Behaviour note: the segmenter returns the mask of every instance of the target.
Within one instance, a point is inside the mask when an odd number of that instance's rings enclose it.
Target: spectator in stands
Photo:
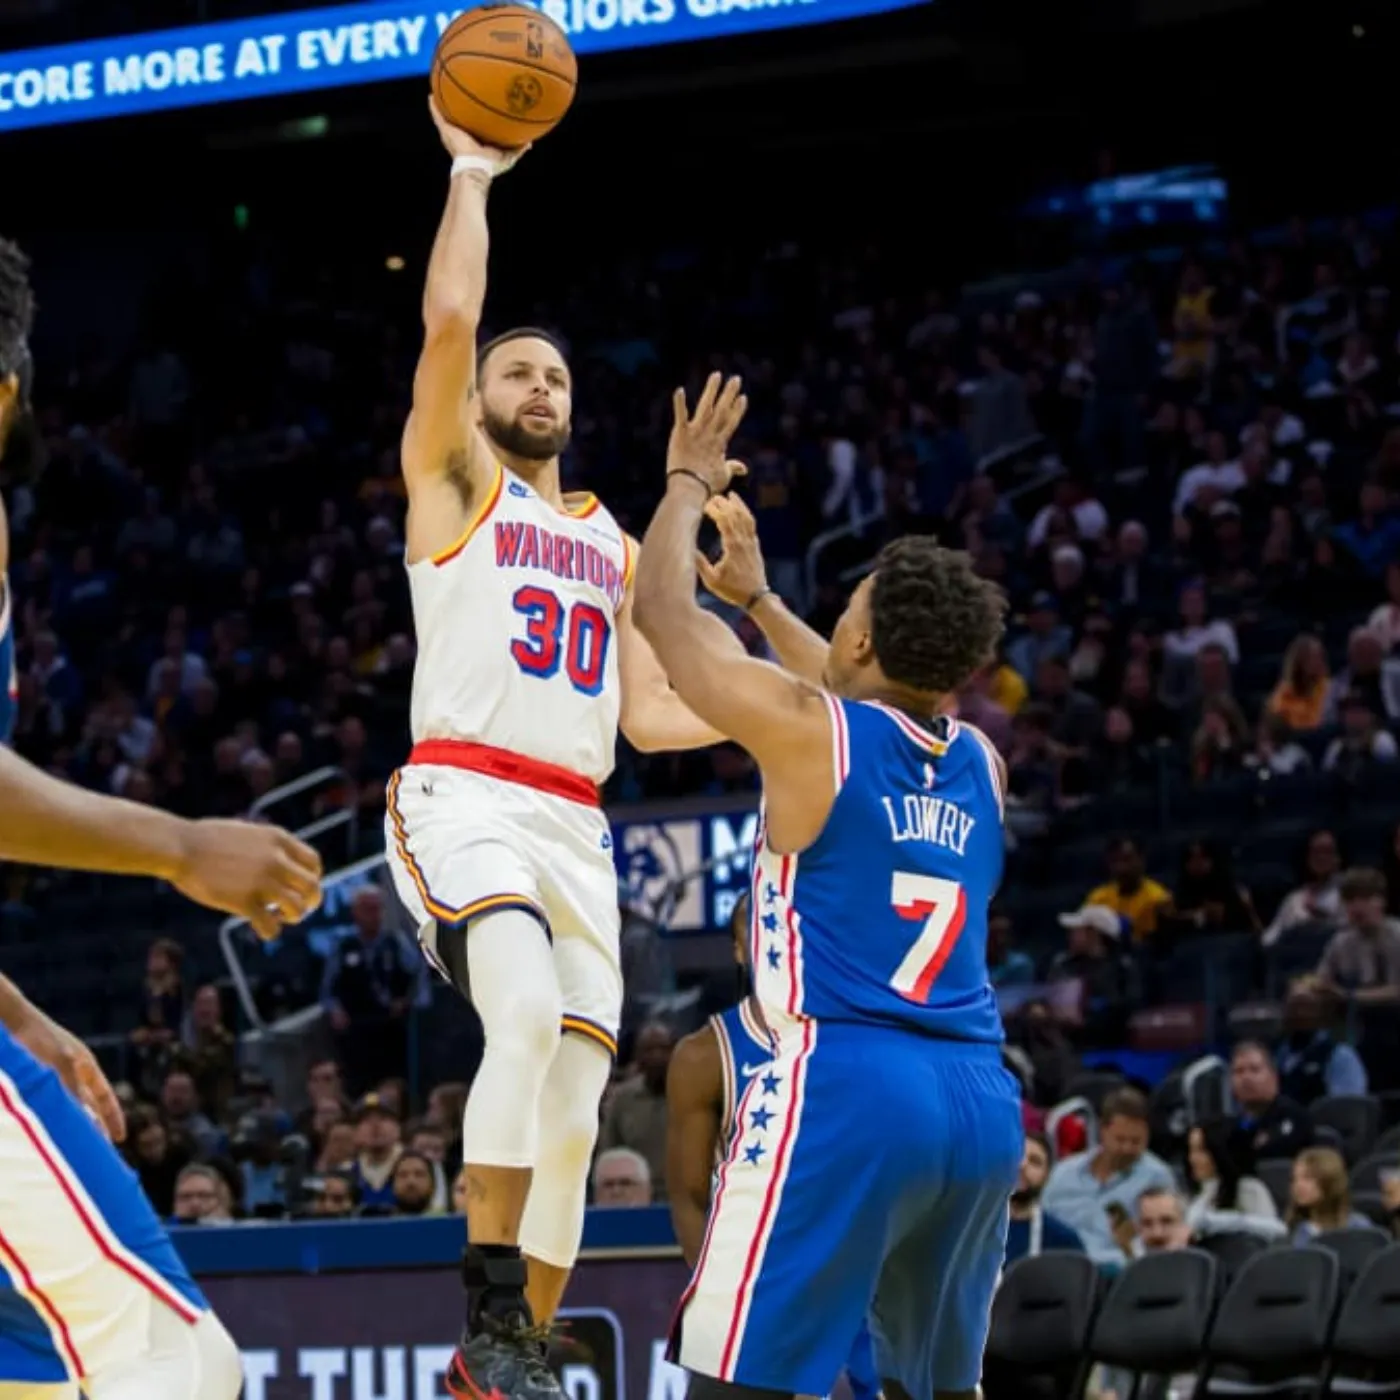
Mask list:
[[[1284,1036],[1275,1052],[1281,1091],[1288,1098],[1306,1106],[1325,1096],[1365,1095],[1369,1087],[1365,1066],[1352,1046],[1338,1038],[1334,1030],[1338,1001],[1311,978],[1300,978],[1290,987],[1284,1008]]]
[[[221,1116],[232,1092],[236,1073],[237,1037],[223,1022],[222,1002],[216,985],[206,984],[197,989],[191,1001],[179,1048],[174,1055],[176,1064],[187,1070],[192,1078],[201,1103],[215,1119]]]
[[[1010,1219],[1006,1249],[1006,1266],[1023,1257],[1039,1255],[1043,1250],[1068,1250],[1084,1253],[1084,1245],[1078,1234],[1068,1225],[1042,1208],[1041,1198],[1050,1171],[1051,1149],[1047,1138],[1041,1132],[1027,1132],[1017,1184],[1010,1197]]]
[[[652,1176],[647,1161],[640,1153],[625,1147],[616,1147],[601,1152],[595,1161],[592,1174],[593,1204],[602,1207],[644,1207],[653,1204]]]
[[[124,1150],[128,1160],[138,1176],[145,1194],[158,1215],[168,1218],[173,1212],[175,1185],[180,1172],[188,1163],[188,1155],[172,1142],[156,1110],[146,1105],[138,1105],[129,1116]]]
[[[1032,985],[1036,979],[1035,963],[1029,954],[1015,946],[1012,919],[1005,909],[994,906],[988,915],[987,932],[987,961],[990,980],[994,989],[1009,989]]]
[[[1268,1188],[1252,1174],[1253,1160],[1228,1119],[1219,1119],[1190,1127],[1188,1138],[1187,1174],[1195,1192],[1187,1211],[1186,1222],[1193,1237],[1202,1238],[1217,1234],[1244,1232],[1270,1240],[1283,1238],[1287,1233]]]
[[[1148,1150],[1150,1131],[1146,1099],[1135,1090],[1124,1088],[1107,1094],[1102,1105],[1098,1147],[1059,1162],[1051,1172],[1042,1197],[1043,1208],[1076,1231],[1090,1256],[1101,1265],[1121,1265],[1125,1255],[1115,1235],[1109,1208],[1116,1205],[1125,1216],[1134,1212],[1139,1195],[1150,1188],[1175,1189],[1169,1167]]]
[[[1190,748],[1190,769],[1193,782],[1203,784],[1230,778],[1242,772],[1248,760],[1252,738],[1248,723],[1238,703],[1230,696],[1217,695],[1205,698],[1201,706],[1200,720],[1191,737]]]
[[[1065,1097],[1069,1082],[1082,1068],[1081,1062],[1048,1000],[1038,996],[1024,1003],[1017,1012],[1007,1017],[1008,1040],[1027,1067],[1031,1096],[1036,1104],[1055,1104]],[[1064,1155],[1063,1140],[1056,1140],[1055,1155]]]
[[[1170,905],[1162,911],[1159,920],[1159,940],[1215,933],[1245,932],[1258,933],[1260,925],[1249,890],[1235,879],[1228,852],[1215,843],[1200,838],[1187,842],[1182,852],[1180,869]]]
[[[1339,722],[1343,701],[1353,694],[1365,695],[1374,713],[1389,724],[1400,720],[1400,658],[1386,655],[1386,649],[1380,637],[1365,627],[1358,627],[1349,635],[1346,667],[1334,677],[1329,692],[1327,722]]]
[[[1312,1147],[1300,1152],[1294,1160],[1289,1203],[1285,1218],[1293,1245],[1306,1245],[1325,1232],[1347,1228],[1364,1228],[1370,1223],[1365,1216],[1352,1209],[1350,1189],[1345,1162],[1335,1149],[1324,1147]]]
[[[1236,1159],[1241,1161],[1290,1158],[1313,1142],[1314,1132],[1311,1117],[1302,1105],[1281,1095],[1277,1068],[1269,1049],[1257,1041],[1242,1041],[1233,1049],[1230,1070],[1230,1091],[1238,1110],[1234,1120],[1232,1144]]]
[[[1060,801],[1060,754],[1051,737],[1053,714],[1047,706],[1029,702],[1015,714],[1012,725],[1012,744],[1006,756],[1008,768],[1008,824],[1014,835],[1029,837],[1043,835]]]
[[[394,1167],[403,1150],[401,1143],[401,1126],[397,1115],[374,1092],[364,1096],[357,1106],[355,1118],[355,1157],[349,1171],[355,1182],[361,1207],[365,1213],[389,1213],[394,1207],[393,1176]]]
[[[599,1136],[599,1152],[612,1148],[628,1148],[640,1154],[647,1163],[656,1201],[666,1202],[665,1160],[666,1116],[665,1084],[675,1039],[669,1027],[659,1022],[652,1022],[639,1029],[636,1040],[634,1073],[618,1087],[605,1110]]]
[[[167,1131],[173,1135],[181,1137],[188,1143],[192,1155],[207,1159],[227,1149],[227,1135],[203,1110],[193,1076],[187,1070],[175,1068],[168,1073],[161,1087],[160,1104]]]
[[[1292,930],[1307,925],[1334,927],[1339,926],[1343,913],[1340,891],[1341,877],[1341,859],[1337,838],[1331,830],[1321,827],[1309,835],[1305,844],[1301,863],[1302,883],[1284,898],[1262,938],[1264,946],[1271,947]]]
[[[394,1214],[402,1216],[418,1216],[442,1214],[446,1212],[446,1191],[439,1194],[440,1186],[431,1162],[420,1153],[405,1149],[395,1160],[390,1180]]]
[[[132,1079],[145,1094],[154,1097],[163,1078],[166,1065],[177,1041],[184,1016],[184,993],[181,970],[184,958],[184,948],[172,939],[161,938],[151,942],[147,954],[143,1001],[139,1025],[128,1035],[133,1051]]]
[[[1024,630],[1006,646],[1006,661],[1028,685],[1035,676],[1042,662],[1053,657],[1068,657],[1073,641],[1072,629],[1063,622],[1058,602],[1051,592],[1041,591],[1032,596],[1024,621]]]
[[[1300,732],[1316,730],[1324,723],[1330,680],[1326,654],[1320,640],[1312,633],[1300,633],[1289,645],[1282,662],[1280,678],[1267,703],[1268,712],[1283,721],[1289,729]]]
[[[1092,888],[1085,898],[1085,904],[1108,907],[1125,920],[1134,943],[1144,943],[1156,932],[1159,915],[1171,902],[1171,892],[1147,876],[1141,849],[1131,837],[1114,837],[1107,848],[1108,882]]]
[[[350,908],[355,931],[343,938],[328,958],[322,982],[320,1000],[337,1040],[338,1057],[352,1090],[364,1088],[387,1074],[400,1074],[406,1063],[408,1011],[420,994],[423,978],[422,956],[403,932],[385,924],[383,894],[376,885],[365,885],[355,891]]]
[[[1341,699],[1339,709],[1341,732],[1328,746],[1322,759],[1322,769],[1350,780],[1356,780],[1379,764],[1393,764],[1400,755],[1400,750],[1393,735],[1381,727],[1381,722],[1367,695],[1361,691],[1352,691]]]
[[[1262,775],[1269,777],[1286,777],[1310,771],[1312,764],[1311,754],[1293,737],[1294,732],[1276,713],[1264,713],[1256,730],[1254,750],[1246,757],[1246,763]]]
[[[216,1225],[232,1223],[232,1218],[223,1205],[219,1174],[214,1169],[200,1164],[192,1164],[183,1168],[177,1178],[174,1191],[172,1222],[187,1225]]]
[[[1400,1165],[1391,1165],[1381,1169],[1378,1175],[1381,1199],[1389,1216],[1391,1233],[1400,1238]]]
[[[1186,1219],[1187,1205],[1174,1185],[1153,1185],[1144,1190],[1138,1195],[1132,1215],[1113,1213],[1115,1238],[1121,1250],[1124,1262],[1147,1254],[1186,1248],[1190,1244],[1191,1230]]]
[[[247,1112],[239,1119],[229,1148],[239,1167],[244,1210],[248,1215],[261,1218],[276,1218],[286,1213],[288,1205],[282,1147],[284,1123],[278,1113],[265,1109],[255,1109]]]
[[[357,1215],[359,1208],[358,1188],[352,1175],[344,1171],[333,1171],[322,1174],[320,1191],[314,1197],[311,1213],[318,1218],[344,1219]]]
[[[343,1110],[348,1106],[339,1064],[334,1059],[321,1059],[314,1062],[307,1070],[305,1085],[307,1105],[297,1116],[296,1123],[300,1131],[307,1132],[312,1126],[318,1112],[323,1105],[330,1104]]]
[[[1377,870],[1360,867],[1347,871],[1340,881],[1340,897],[1344,912],[1344,923],[1328,944],[1316,973],[1321,983],[1346,998],[1365,1003],[1391,1004],[1400,1000],[1400,921],[1386,916],[1387,889],[1383,875]]]
[[[1387,654],[1393,656],[1400,648],[1400,558],[1387,563],[1385,575],[1386,601],[1375,608],[1366,624],[1367,629],[1379,639]]]
[[[1116,1045],[1126,1027],[1127,1019],[1139,999],[1139,982],[1132,954],[1122,948],[1122,919],[1109,908],[1095,904],[1087,904],[1078,910],[1060,915],[1060,922],[1068,933],[1068,946],[1052,959],[1047,975],[1051,983],[1077,979],[1081,987],[1081,1039],[1088,1045]]]
[[[1132,721],[1133,731],[1138,742],[1145,745],[1153,745],[1175,738],[1178,728],[1178,718],[1175,712],[1157,696],[1150,664],[1145,658],[1133,658],[1128,661],[1124,668],[1118,703]]]
[[[1239,644],[1233,625],[1226,619],[1209,617],[1206,587],[1201,580],[1193,580],[1183,585],[1178,596],[1180,625],[1163,636],[1163,656],[1168,667],[1178,660],[1190,663],[1207,646],[1219,646],[1233,666],[1239,659]]]

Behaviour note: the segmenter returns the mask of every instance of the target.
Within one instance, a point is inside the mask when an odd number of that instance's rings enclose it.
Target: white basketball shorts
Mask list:
[[[450,981],[454,981],[436,945],[440,926],[463,929],[474,919],[505,908],[525,909],[540,918],[551,939],[563,1006],[563,1030],[595,1039],[615,1055],[623,1000],[618,892],[610,829],[592,782],[566,770],[480,744],[434,739],[414,746],[409,763],[392,775],[387,791],[386,848],[397,892],[417,924],[419,940],[431,962]]]

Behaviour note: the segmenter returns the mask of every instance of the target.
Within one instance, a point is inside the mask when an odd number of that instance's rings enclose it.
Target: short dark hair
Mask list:
[[[1105,1096],[1100,1111],[1100,1121],[1105,1124],[1115,1118],[1124,1118],[1145,1124],[1151,1122],[1147,1099],[1141,1092],[1130,1087],[1124,1087],[1112,1091]]]
[[[1387,891],[1385,877],[1379,870],[1369,867],[1354,867],[1343,874],[1339,883],[1339,894],[1343,901],[1375,897],[1384,897]]]
[[[487,341],[478,351],[477,370],[479,376],[484,370],[488,359],[495,351],[512,342],[524,339],[536,339],[546,342],[567,362],[567,352],[561,341],[550,332],[542,328],[530,326],[523,326],[508,330]]]
[[[873,650],[887,679],[928,695],[953,692],[993,658],[1004,629],[1006,598],[999,586],[977,575],[969,554],[941,547],[931,536],[908,536],[888,543],[876,558],[870,605]]]
[[[19,373],[22,381],[26,380],[29,361],[28,339],[33,325],[35,305],[29,277],[29,259],[15,243],[0,237],[0,378]]]

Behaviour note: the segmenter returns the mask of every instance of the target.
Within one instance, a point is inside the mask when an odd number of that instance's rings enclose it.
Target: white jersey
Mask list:
[[[572,498],[565,513],[557,510],[514,474],[500,466],[485,500],[453,547],[407,568],[418,640],[410,718],[414,742],[443,737],[479,743],[568,769],[601,785],[614,768],[621,693],[614,622],[630,581],[635,551],[612,516],[594,497]]]

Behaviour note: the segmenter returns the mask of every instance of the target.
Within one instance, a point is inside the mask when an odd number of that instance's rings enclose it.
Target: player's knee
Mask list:
[[[211,1312],[205,1314],[197,1326],[195,1333],[200,1363],[201,1383],[197,1400],[237,1400],[243,1384],[241,1356],[235,1343],[216,1315]]]
[[[567,1033],[557,1049],[558,1061],[550,1074],[548,1099],[542,1123],[542,1151],[569,1180],[585,1181],[599,1130],[599,1106],[611,1072],[612,1058],[602,1046],[591,1040]]]

